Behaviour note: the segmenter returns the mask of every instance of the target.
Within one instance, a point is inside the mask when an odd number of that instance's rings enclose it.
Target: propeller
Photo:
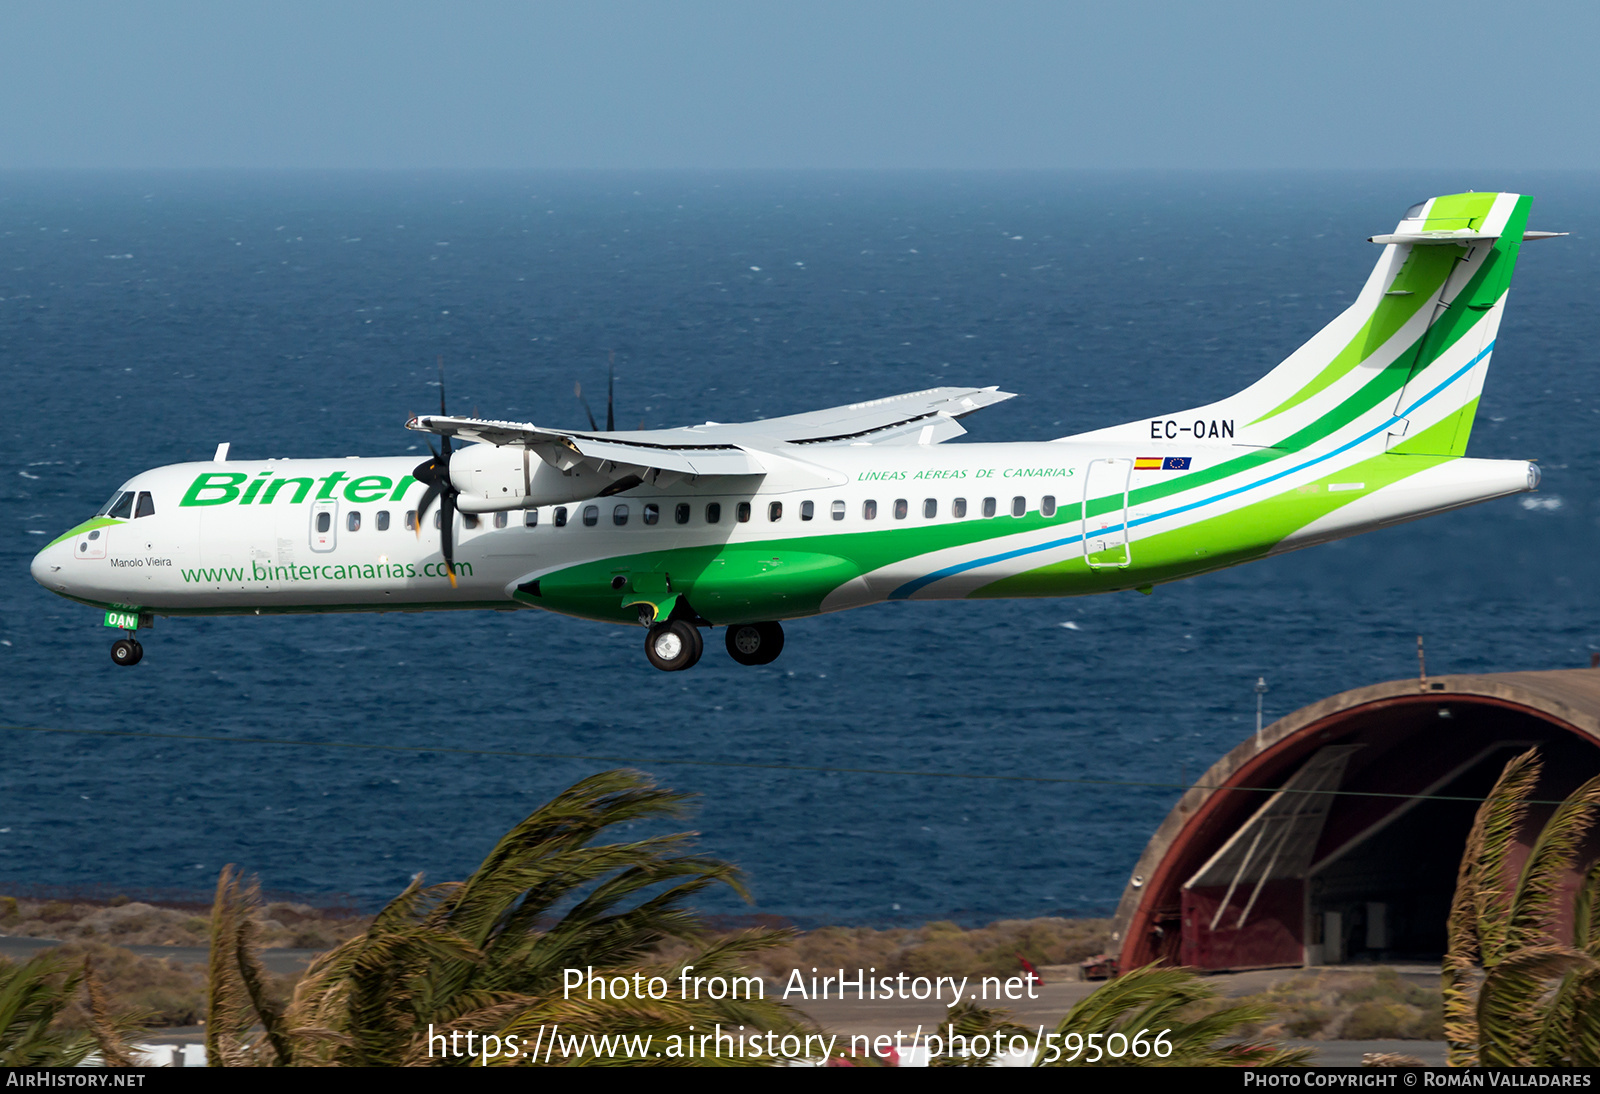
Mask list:
[[[615,432],[614,387],[614,350],[609,355],[606,413],[606,432]],[[584,408],[592,430],[598,432],[599,428],[596,417],[582,394],[581,382],[574,382],[574,393]],[[641,430],[643,424],[641,419]]]
[[[415,533],[420,538],[424,517],[434,500],[439,499],[442,553],[446,564],[447,576],[453,588],[457,587],[453,564],[453,547],[452,536],[457,494],[449,475],[449,463],[453,451],[451,438],[444,434],[441,438],[441,449],[435,449],[431,441],[427,442],[432,457],[413,470],[412,477],[425,485],[426,489],[417,509]],[[441,354],[438,360],[441,417],[446,416],[446,398]]]
[[[593,413],[582,394],[581,382],[575,382],[574,387],[574,393],[582,405],[588,417],[592,431],[598,432],[599,428]]]
[[[614,350],[609,353],[608,364],[608,392],[606,417],[607,423],[606,428],[608,432],[615,431],[614,406]]]

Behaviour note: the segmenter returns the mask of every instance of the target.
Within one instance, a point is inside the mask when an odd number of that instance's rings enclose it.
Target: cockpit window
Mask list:
[[[135,494],[131,492],[123,492],[115,501],[108,510],[106,515],[113,518],[128,519],[131,515]]]
[[[141,518],[155,515],[155,508],[151,494],[147,492],[139,492],[135,512],[135,518]]]

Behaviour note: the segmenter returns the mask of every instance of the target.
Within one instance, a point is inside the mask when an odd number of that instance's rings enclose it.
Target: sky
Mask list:
[[[1265,2],[836,0],[539,3],[531,2],[48,2],[13,0],[0,7],[0,168],[531,169],[1117,169],[1516,167],[1600,168],[1600,4],[1573,0]]]

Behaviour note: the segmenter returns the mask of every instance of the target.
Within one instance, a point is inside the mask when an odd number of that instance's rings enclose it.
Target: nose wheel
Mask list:
[[[131,638],[125,638],[114,641],[111,648],[111,656],[114,663],[121,666],[131,666],[138,663],[142,659],[143,653],[142,645],[136,640]]]
[[[647,658],[653,666],[662,671],[681,671],[692,667],[700,658],[703,651],[703,641],[698,629],[682,619],[656,624],[648,629],[646,643]]]
[[[769,664],[778,657],[784,646],[784,633],[780,624],[776,622],[738,624],[727,627],[725,631],[725,642],[728,653],[738,664],[755,666]]]

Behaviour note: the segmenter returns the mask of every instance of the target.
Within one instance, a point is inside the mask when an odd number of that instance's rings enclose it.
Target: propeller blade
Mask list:
[[[575,382],[574,387],[574,391],[575,395],[579,400],[585,411],[591,426],[591,430],[598,432],[599,430],[595,417],[587,402],[583,397],[581,389],[581,382]]]
[[[441,492],[437,485],[428,485],[416,511],[415,528],[416,537],[420,538],[424,518],[428,509]]]
[[[437,364],[439,376],[440,412],[441,417],[447,416],[446,407],[446,397],[443,366],[442,361],[442,354],[437,357]],[[441,437],[443,450],[447,454],[453,450],[450,437],[446,435]]]
[[[453,564],[453,543],[452,538],[455,504],[453,492],[443,493],[441,504],[441,540],[443,556],[446,564],[447,576],[453,589],[457,587]]]
[[[614,405],[614,351],[611,351],[608,366],[608,386],[607,409],[606,413],[607,421],[606,430],[610,432],[615,430]]]

